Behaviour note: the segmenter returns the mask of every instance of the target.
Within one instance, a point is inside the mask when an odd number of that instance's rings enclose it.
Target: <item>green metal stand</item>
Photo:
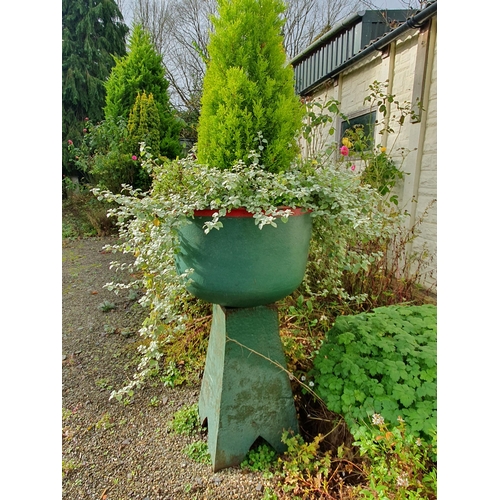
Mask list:
[[[227,308],[214,304],[212,324],[199,402],[200,421],[208,421],[208,446],[214,471],[240,464],[252,445],[259,436],[266,440],[279,454],[286,450],[280,439],[284,430],[299,432],[292,391],[287,373],[281,367],[286,367],[279,331],[278,313],[275,306],[261,306],[250,308]]]

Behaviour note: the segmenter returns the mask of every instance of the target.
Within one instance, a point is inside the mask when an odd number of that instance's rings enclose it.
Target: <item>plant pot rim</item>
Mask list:
[[[249,218],[254,217],[254,213],[248,211],[244,208],[236,208],[232,209],[225,214],[225,217],[236,218]],[[193,216],[197,217],[213,217],[213,215],[219,212],[219,209],[203,209],[199,210],[194,210]],[[278,208],[278,210],[291,210],[290,216],[299,216],[310,212],[310,210],[305,210],[301,208],[292,208],[284,206]]]

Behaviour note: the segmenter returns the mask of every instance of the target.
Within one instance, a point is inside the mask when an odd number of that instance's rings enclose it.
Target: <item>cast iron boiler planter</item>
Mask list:
[[[177,272],[183,272],[187,269],[194,269],[188,291],[198,298],[226,307],[252,307],[269,304],[281,299],[290,294],[299,286],[303,278],[307,261],[312,228],[311,213],[294,208],[286,223],[276,218],[277,228],[267,225],[260,229],[255,223],[254,215],[243,208],[233,210],[221,219],[223,226],[220,230],[212,229],[207,235],[204,231],[203,225],[212,218],[213,210],[205,210],[195,211],[193,221],[179,229],[180,251],[176,257]]]

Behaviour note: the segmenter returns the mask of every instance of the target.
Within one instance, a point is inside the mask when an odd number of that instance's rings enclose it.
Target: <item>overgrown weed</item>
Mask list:
[[[62,238],[76,239],[84,237],[100,236],[109,236],[117,233],[115,222],[106,215],[110,205],[98,200],[92,193],[86,185],[76,184],[66,178],[66,195],[62,202]]]

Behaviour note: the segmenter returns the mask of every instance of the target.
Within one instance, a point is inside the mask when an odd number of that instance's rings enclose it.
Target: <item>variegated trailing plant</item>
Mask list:
[[[173,260],[179,247],[177,229],[191,220],[195,210],[212,209],[214,217],[205,224],[205,232],[222,229],[225,213],[243,207],[253,214],[256,226],[276,225],[278,219],[285,223],[294,208],[311,211],[319,246],[323,243],[321,236],[328,233],[327,244],[335,240],[335,248],[325,250],[334,265],[328,280],[329,289],[340,297],[344,292],[341,279],[344,269],[369,267],[381,254],[350,250],[354,235],[361,248],[369,241],[385,239],[396,230],[404,215],[381,211],[381,193],[361,181],[359,176],[337,161],[334,155],[313,154],[300,156],[299,136],[310,142],[317,126],[334,126],[334,119],[310,115],[301,129],[302,118],[312,109],[302,105],[294,92],[292,70],[286,63],[280,32],[283,22],[284,3],[280,0],[218,0],[219,12],[213,19],[214,31],[210,37],[207,71],[203,92],[198,145],[187,158],[159,162],[144,146],[141,151],[142,168],[152,176],[152,189],[146,193],[126,187],[119,193],[95,189],[98,198],[114,203],[108,215],[116,219],[122,241],[111,250],[134,254],[135,261],[130,268],[141,273],[141,278],[129,284],[109,284],[109,287],[143,287],[146,293],[140,301],[151,311],[140,332],[146,339],[141,347],[142,359],[134,379],[121,390],[111,395],[119,397],[142,383],[147,375],[158,370],[165,346],[184,332],[188,315],[187,304],[193,304],[186,291],[190,270],[178,276]],[[338,105],[325,111],[338,112]]]

